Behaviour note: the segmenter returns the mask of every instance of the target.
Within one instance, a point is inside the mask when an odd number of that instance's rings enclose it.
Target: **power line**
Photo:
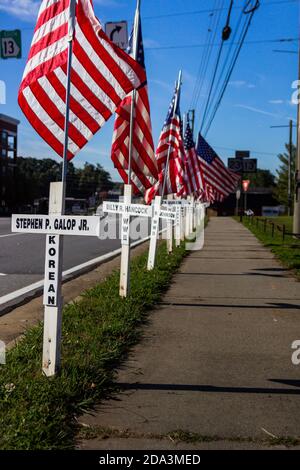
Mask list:
[[[169,50],[174,49],[197,48],[204,48],[209,46],[209,44],[205,43],[201,43],[203,44],[195,44],[175,45],[163,46],[145,47],[145,49],[150,50]],[[270,39],[258,40],[246,41],[245,40],[243,44],[249,45],[256,44],[260,44],[285,43],[298,42],[299,38],[297,37],[295,38],[290,38]],[[216,47],[221,45],[222,44],[218,42],[213,44],[213,47]],[[232,44],[235,45],[239,45],[240,43],[241,42],[236,42]],[[229,46],[229,44],[225,44],[225,46]]]
[[[201,132],[203,124],[204,124],[210,104],[211,96],[215,82],[221,58],[222,51],[226,40],[222,34],[222,40],[221,45],[218,52],[214,70],[210,87],[205,107],[201,125],[200,129],[200,133]],[[230,31],[231,31],[229,24],[233,5],[233,0],[231,0],[229,9],[227,17],[225,29],[224,27],[223,31],[223,35],[226,28]]]
[[[271,156],[277,156],[277,154],[276,153],[268,152],[263,151],[255,150],[250,149],[250,152],[256,154],[266,155]],[[217,146],[212,144],[214,148],[229,151],[233,151],[233,152],[237,149],[232,148]]]
[[[223,7],[225,8],[215,8],[191,11],[178,12],[166,14],[151,16],[147,16],[143,17],[143,20],[161,19],[165,18],[183,16],[187,16],[214,12],[223,11],[227,9],[227,8]],[[266,3],[264,3],[260,6],[271,6],[284,4],[295,3],[299,1],[297,0],[283,0],[279,1],[274,1]],[[241,7],[233,7],[233,9],[238,9]]]
[[[200,64],[196,80],[192,101],[190,107],[196,109],[198,101],[199,101],[205,80],[211,57],[212,49],[219,25],[221,17],[221,12],[220,10],[217,16],[212,14],[211,19],[207,35],[209,36],[213,30],[215,33],[211,35],[211,39],[209,42],[210,46],[206,48],[202,56],[202,61],[201,59],[202,64]],[[224,0],[223,0],[221,4],[222,5],[224,4]]]

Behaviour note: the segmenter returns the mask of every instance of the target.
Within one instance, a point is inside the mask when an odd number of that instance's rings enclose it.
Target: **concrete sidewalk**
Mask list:
[[[82,416],[79,421],[85,426],[90,426],[91,439],[82,440],[77,447],[81,449],[165,449],[267,448],[270,435],[278,437],[277,448],[284,448],[288,438],[300,438],[300,367],[291,363],[291,343],[300,338],[300,285],[272,256],[245,227],[229,218],[212,218],[205,233],[205,246],[202,251],[189,253],[162,302],[149,316],[149,323],[144,329],[144,339],[133,350],[123,368],[118,373],[117,380],[121,391],[112,399],[102,403],[93,415]],[[186,443],[186,433],[193,433],[194,443]],[[174,437],[174,430],[182,440],[178,442]]]

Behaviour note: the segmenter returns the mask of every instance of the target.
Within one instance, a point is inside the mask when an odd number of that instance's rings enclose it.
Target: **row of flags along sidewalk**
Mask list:
[[[177,84],[159,140],[156,151],[154,150],[145,65],[139,0],[136,13],[138,20],[134,45],[132,33],[129,43],[130,49],[127,54],[109,40],[95,15],[92,0],[77,0],[74,29],[70,29],[70,0],[43,0],[40,9],[28,58],[18,96],[19,105],[32,126],[59,156],[63,156],[65,134],[68,46],[71,33],[73,42],[69,108],[68,137],[68,160],[72,159],[114,113],[115,120],[111,156],[113,162],[125,184],[130,184],[135,194],[144,196],[148,204],[157,195],[175,194],[178,198],[190,195],[203,202],[221,201],[236,189],[239,176],[229,170],[200,134],[196,147],[189,124],[183,129],[180,107],[181,82]],[[136,61],[130,56],[136,47]],[[130,181],[127,180],[130,159]]]
[[[59,220],[65,220],[64,210],[66,187],[67,161],[72,159],[83,148],[110,117],[115,113],[115,122],[112,147],[112,160],[124,182],[124,207],[138,208],[131,200],[132,192],[143,195],[147,204],[154,203],[145,216],[152,218],[147,269],[154,269],[157,241],[161,219],[168,220],[168,251],[172,252],[173,232],[174,226],[176,243],[184,239],[184,229],[187,239],[197,226],[204,228],[204,204],[223,199],[236,188],[239,177],[226,168],[222,161],[200,134],[196,146],[189,124],[184,129],[180,111],[180,98],[182,81],[180,72],[156,151],[153,142],[145,65],[139,0],[137,6],[129,53],[123,51],[109,40],[94,12],[92,0],[42,0],[29,54],[18,96],[19,105],[32,126],[63,160],[61,182],[50,183],[49,216],[54,216]],[[44,299],[43,372],[49,377],[55,375],[61,366],[62,274],[63,246],[63,233],[57,229],[53,235],[45,228],[46,241]],[[130,214],[122,214],[121,232],[120,296],[126,297],[130,290]],[[88,235],[97,236],[100,217],[87,215],[82,222],[95,228]],[[49,253],[55,253],[55,268],[50,274]],[[12,226],[15,232],[14,222],[19,216],[13,215]],[[53,284],[47,285],[51,273]],[[172,194],[180,200],[172,201]],[[162,200],[168,194],[168,201]],[[27,233],[36,233],[30,229]],[[83,235],[77,232],[72,235]],[[51,292],[51,298],[46,295]]]

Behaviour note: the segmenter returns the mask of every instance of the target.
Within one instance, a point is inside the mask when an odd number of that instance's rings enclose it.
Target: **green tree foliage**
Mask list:
[[[27,158],[19,157],[17,160],[17,167],[15,170],[15,182],[11,181],[9,186],[13,186],[15,205],[20,205],[33,204],[34,200],[49,196],[49,183],[55,181],[60,181],[61,175],[62,163],[56,161],[51,159],[45,159]],[[94,165],[86,162],[83,168],[76,168],[71,161],[68,163],[67,186],[67,196],[86,199],[96,194],[94,193],[108,190],[112,188],[113,184],[109,173],[103,169],[101,165]]]
[[[286,152],[278,155],[281,164],[277,172],[277,184],[274,192],[276,197],[281,204],[288,206],[288,171],[289,151],[289,147],[286,143]],[[294,192],[295,188],[295,172],[296,152],[296,148],[293,144],[292,150],[291,169],[291,185],[292,203],[293,207]]]
[[[250,180],[251,189],[252,188],[271,188],[275,186],[275,175],[273,175],[270,171],[270,170],[261,169],[257,169],[256,173],[243,174],[243,180]]]

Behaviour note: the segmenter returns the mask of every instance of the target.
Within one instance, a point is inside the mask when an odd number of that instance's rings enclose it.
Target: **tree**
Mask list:
[[[81,196],[79,197],[87,198],[94,195],[97,193],[110,190],[113,186],[110,175],[107,171],[106,172],[100,164],[94,165],[86,162],[83,169],[77,169],[79,180],[78,185]]]
[[[48,198],[50,182],[61,180],[62,163],[51,159],[39,159],[28,157],[29,158],[17,157],[17,165],[15,173],[15,178],[6,179],[7,190],[16,206],[21,206],[29,204],[32,205],[35,199]],[[95,195],[96,192],[106,191],[114,187],[110,175],[100,164],[96,165],[85,163],[84,168],[77,168],[69,161],[67,176],[67,197],[83,198],[86,199]]]
[[[257,169],[257,173],[245,174],[243,176],[243,180],[245,180],[249,179],[251,182],[251,187],[254,188],[271,188],[275,186],[275,175],[273,175],[270,171],[270,170],[261,169]]]
[[[288,173],[289,151],[289,146],[290,145],[286,144],[286,152],[278,155],[279,161],[280,159],[281,164],[277,172],[277,184],[274,193],[279,202],[283,205],[288,206]],[[291,167],[291,192],[292,198],[291,207],[293,211],[293,196],[295,189],[295,172],[296,152],[296,148],[293,144],[292,150]]]

